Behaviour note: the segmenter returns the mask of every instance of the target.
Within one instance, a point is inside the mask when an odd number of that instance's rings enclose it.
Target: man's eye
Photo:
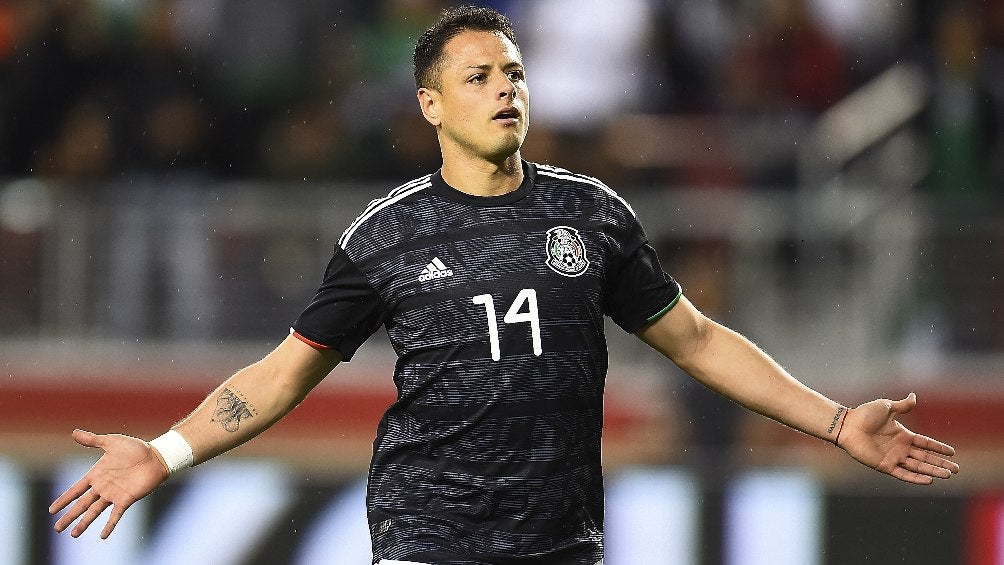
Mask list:
[[[519,82],[524,80],[525,78],[523,71],[510,71],[508,74],[509,79],[514,82]]]
[[[480,84],[484,82],[485,80],[485,75],[483,74],[477,74],[470,77],[470,78],[468,82],[475,84]]]

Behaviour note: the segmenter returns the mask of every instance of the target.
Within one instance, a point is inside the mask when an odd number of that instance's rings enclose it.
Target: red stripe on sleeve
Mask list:
[[[324,345],[311,340],[300,334],[294,330],[290,333],[299,340],[316,349],[325,350],[329,350],[334,349],[330,346]]]

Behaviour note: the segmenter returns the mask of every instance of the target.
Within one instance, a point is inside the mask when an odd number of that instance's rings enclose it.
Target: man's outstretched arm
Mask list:
[[[711,389],[747,408],[803,432],[836,444],[861,463],[905,481],[920,484],[929,484],[936,478],[948,478],[959,471],[959,465],[945,458],[955,455],[954,448],[937,440],[911,432],[897,421],[897,417],[910,411],[917,404],[915,395],[896,401],[878,399],[851,409],[831,400],[795,379],[778,364],[746,338],[704,316],[683,296],[676,306],[660,318],[636,333],[638,337],[676,363],[680,368]]]
[[[188,416],[172,428],[191,446],[194,463],[200,463],[238,446],[259,434],[280,419],[299,403],[342,359],[337,352],[318,350],[290,336],[263,359],[239,371],[218,387]],[[100,537],[107,538],[126,510],[135,502],[153,491],[171,475],[163,455],[149,443],[134,437],[119,434],[101,435],[74,429],[73,438],[83,446],[102,448],[104,453],[91,469],[52,503],[48,511],[53,514],[68,509],[55,523],[55,529],[61,532],[79,518],[70,535],[80,536],[98,516],[108,508],[113,508]]]

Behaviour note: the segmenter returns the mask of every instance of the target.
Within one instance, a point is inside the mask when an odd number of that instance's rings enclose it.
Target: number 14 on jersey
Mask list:
[[[508,309],[503,319],[504,324],[513,324],[526,323],[530,324],[532,345],[534,355],[539,356],[542,352],[541,335],[536,292],[533,288],[521,290]],[[501,359],[500,336],[494,300],[491,294],[483,294],[472,298],[473,303],[485,306],[492,360],[497,361]]]

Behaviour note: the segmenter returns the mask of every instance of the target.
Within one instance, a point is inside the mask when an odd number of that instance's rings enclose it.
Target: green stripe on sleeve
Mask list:
[[[679,301],[682,297],[682,290],[669,304],[653,315],[647,319],[647,323],[652,323],[660,318],[674,307]]]

